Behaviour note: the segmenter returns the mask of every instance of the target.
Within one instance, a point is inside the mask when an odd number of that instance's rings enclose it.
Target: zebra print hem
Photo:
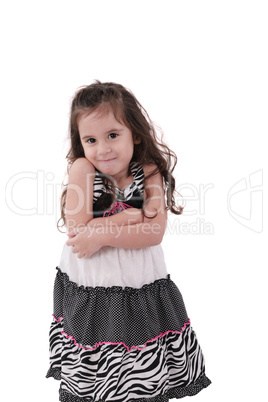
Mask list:
[[[69,339],[64,337],[58,327],[51,330],[51,350],[50,369],[47,375],[58,379],[61,374],[61,390],[67,392],[68,398],[61,401],[68,402],[86,402],[95,401],[124,402],[137,399],[141,401],[157,401],[156,396],[163,395],[159,401],[164,402],[163,396],[178,398],[188,395],[193,395],[210,383],[207,378],[201,376],[205,371],[204,358],[195,333],[191,327],[187,326],[181,334],[168,333],[163,337],[151,342],[142,350],[135,349],[129,352],[120,345],[102,345],[96,350],[82,350]]]
[[[202,390],[206,388],[211,384],[211,380],[203,373],[201,373],[197,380],[190,384],[184,387],[175,387],[168,390],[163,394],[150,398],[140,398],[130,399],[126,402],[168,402],[169,400],[174,398],[179,399],[188,396],[193,396],[197,394]],[[109,402],[105,399],[100,399],[96,400],[91,397],[87,398],[83,398],[76,396],[65,390],[60,389],[59,394],[60,392],[60,402],[92,402],[94,399],[94,402]]]

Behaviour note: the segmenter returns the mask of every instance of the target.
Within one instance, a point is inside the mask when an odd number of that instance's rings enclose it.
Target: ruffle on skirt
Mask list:
[[[178,398],[196,394],[212,382],[205,375],[204,358],[195,333],[191,326],[180,291],[169,277],[157,280],[138,289],[126,287],[113,286],[109,288],[79,286],[70,280],[67,274],[58,269],[54,291],[54,317],[50,332],[50,368],[46,376],[61,380],[60,400],[64,402],[114,401],[119,402],[165,402],[172,398]]]

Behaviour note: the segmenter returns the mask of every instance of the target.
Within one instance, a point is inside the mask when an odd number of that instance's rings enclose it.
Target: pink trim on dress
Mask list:
[[[147,343],[151,342],[169,333],[174,333],[179,334],[183,332],[187,325],[190,325],[190,318],[189,321],[183,325],[181,331],[177,331],[169,330],[163,333],[161,333],[157,336],[145,342],[145,346],[140,348],[137,346],[132,346],[129,348],[125,343],[121,342],[115,342],[117,343],[109,342],[101,342],[95,343],[95,347],[92,348],[88,347],[84,347],[80,345],[75,341],[77,340],[63,331],[60,333],[63,335],[68,339],[70,338],[74,343],[77,346],[85,350],[96,350],[97,347],[103,345],[122,345],[129,351],[131,351],[134,347],[134,349],[143,350],[147,345]],[[57,320],[53,314],[54,319],[58,322],[59,322],[64,319],[62,318],[64,317],[59,317]]]
[[[109,216],[115,212],[115,210],[119,209],[123,209],[124,210],[129,208],[133,208],[133,207],[123,202],[114,202],[116,203],[112,204],[113,206],[113,208],[104,212],[103,217],[108,216]]]
[[[58,320],[54,315],[53,313],[52,315],[55,321],[59,323],[61,321],[65,318],[63,317],[58,317]]]

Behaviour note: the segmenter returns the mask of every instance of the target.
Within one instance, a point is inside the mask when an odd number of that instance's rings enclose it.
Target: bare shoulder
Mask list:
[[[81,158],[76,159],[71,166],[69,174],[69,183],[74,183],[81,182],[84,178],[89,177],[95,178],[95,169],[94,165],[85,158],[81,157]]]
[[[157,195],[160,196],[164,196],[163,179],[161,173],[160,173],[156,164],[145,164],[147,165],[143,165],[144,174],[145,178],[144,185],[145,192],[144,197],[146,198],[153,197]],[[153,175],[147,178],[151,173]]]
[[[95,172],[95,168],[93,164],[84,157],[79,157],[81,158],[76,159],[71,166],[70,173],[87,173],[87,172],[91,173]]]
[[[145,164],[141,167],[143,167],[144,175],[146,176],[150,174],[155,170],[159,171],[158,170],[158,168],[156,164],[155,163],[151,163],[149,164]]]
[[[163,181],[162,175],[161,174],[158,169],[158,167],[156,164],[152,163],[150,164],[144,164],[143,167],[144,174],[145,180],[145,185],[152,184],[157,184],[162,185]],[[147,179],[145,178],[148,176],[153,173],[154,173],[152,176]]]

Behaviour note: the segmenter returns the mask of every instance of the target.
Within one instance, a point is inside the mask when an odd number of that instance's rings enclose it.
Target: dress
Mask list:
[[[50,366],[46,376],[60,380],[60,401],[69,402],[109,401],[114,402],[166,402],[173,398],[179,398],[196,394],[211,383],[205,373],[204,357],[186,311],[181,293],[167,272],[161,245],[153,246],[140,249],[128,249],[109,247],[103,247],[89,258],[78,258],[65,243],[57,270],[54,287],[54,310],[49,339],[50,347]],[[112,214],[129,207],[142,208],[144,168],[134,161],[130,165],[133,181],[125,190],[116,190],[116,203],[105,211],[105,215]],[[94,216],[100,216],[103,197],[107,196],[99,172],[96,171],[93,202]]]

